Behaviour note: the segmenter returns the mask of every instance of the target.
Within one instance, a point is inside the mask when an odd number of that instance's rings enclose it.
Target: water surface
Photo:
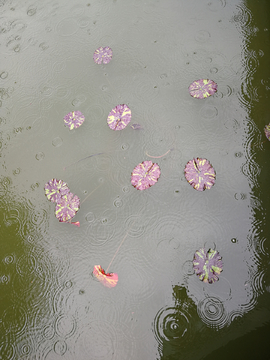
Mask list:
[[[266,344],[263,335],[269,327],[269,226],[266,221],[269,208],[267,155],[270,148],[262,129],[269,123],[268,95],[269,91],[269,20],[268,3],[236,0],[190,1],[161,0],[135,1],[73,1],[22,2],[10,0],[0,3],[0,31],[1,57],[0,80],[1,221],[0,304],[0,351],[2,359],[93,359],[97,360],[176,359],[199,359],[221,357],[226,346],[226,358],[265,356]],[[52,178],[63,179],[82,201],[95,189],[94,193],[83,203],[75,218],[81,224],[80,228],[56,221],[54,207],[44,196],[44,184]],[[192,263],[195,251],[202,247],[218,249],[225,266],[218,282],[211,284],[202,283],[193,272]],[[209,191],[197,192],[185,181],[184,165],[194,157],[207,158],[216,170],[216,184]],[[154,155],[161,170],[161,177],[153,187],[145,191],[137,191],[130,183],[131,172],[138,163],[151,159]],[[138,131],[128,127],[122,131],[111,131],[105,120],[113,107],[126,103],[132,111],[132,123],[141,125]],[[119,282],[114,289],[105,288],[92,275],[94,265],[100,264],[105,270],[128,230],[128,235],[109,269],[119,274]],[[217,94],[205,100],[193,99],[188,92],[189,85],[199,78],[210,78],[218,84]],[[63,117],[72,110],[79,110],[87,117],[82,127],[72,131],[64,126]],[[113,50],[113,60],[107,65],[96,65],[92,59],[94,51],[100,46],[110,46]],[[77,161],[97,152],[99,155]]]

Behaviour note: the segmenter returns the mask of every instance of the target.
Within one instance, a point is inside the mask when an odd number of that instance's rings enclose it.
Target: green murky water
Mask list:
[[[263,129],[269,122],[269,78],[270,7],[267,1],[206,0],[178,1],[173,0],[121,1],[31,1],[2,0],[0,4],[0,170],[0,359],[78,359],[113,360],[162,359],[268,359],[270,281],[269,270],[269,226],[268,157],[270,146]],[[80,227],[58,222],[54,214],[54,205],[44,197],[44,184],[53,178],[63,179],[81,200],[81,207],[73,221],[80,221]],[[203,247],[218,249],[224,264],[218,283],[205,284],[193,273],[192,262],[195,251]],[[183,174],[186,163],[194,157],[207,158],[216,170],[216,183],[209,191],[197,192],[187,182]],[[131,172],[138,163],[151,159],[154,155],[162,173],[156,185],[145,191],[137,191],[130,183]],[[108,129],[106,118],[113,107],[126,103],[132,111],[132,123],[141,124],[138,131],[130,127],[118,132]],[[194,99],[187,93],[190,83],[199,78],[210,78],[218,84],[218,93],[205,100]],[[92,276],[94,265],[108,266],[123,239],[125,239],[109,269],[120,277],[117,286],[109,290]],[[87,119],[81,127],[72,131],[64,126],[63,117],[73,110],[81,110]],[[113,60],[107,65],[95,65],[92,54],[100,45],[113,48]],[[76,162],[98,152],[102,154]]]

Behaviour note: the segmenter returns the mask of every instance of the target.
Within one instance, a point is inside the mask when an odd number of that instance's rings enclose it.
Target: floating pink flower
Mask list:
[[[191,96],[199,99],[203,99],[208,97],[214,94],[217,90],[217,85],[214,81],[207,79],[201,79],[194,81],[189,87],[189,92]]]
[[[270,141],[270,122],[269,124],[265,126],[264,131],[266,136],[269,141]]]
[[[218,278],[222,270],[223,265],[220,254],[216,250],[210,249],[207,252],[205,248],[202,248],[194,253],[193,267],[196,274],[200,280],[206,283],[213,283],[218,280]]]
[[[109,47],[99,47],[99,48],[95,50],[93,57],[94,61],[98,64],[102,64],[102,61],[104,64],[108,64],[111,61],[112,57],[112,49]]]
[[[193,158],[195,159],[189,161],[186,165],[185,170],[185,175],[186,179],[193,187],[195,189],[199,191],[202,191],[206,189],[209,189],[214,185],[215,181],[216,174],[213,168],[207,159],[197,158],[198,159]]]
[[[131,111],[127,105],[123,104],[122,105],[118,105],[113,109],[111,111],[108,116],[107,121],[109,127],[113,130],[121,130],[125,128],[127,126],[131,119]]]
[[[156,183],[158,179],[160,176],[160,169],[157,163],[152,163],[152,161],[144,161],[136,166],[133,171],[132,174],[131,179],[131,183],[135,188],[139,190],[143,190],[147,189]]]
[[[63,195],[69,194],[70,190],[67,185],[63,180],[51,179],[50,181],[46,183],[44,187],[45,193],[45,194],[50,201],[58,203]]]
[[[81,126],[85,119],[84,115],[79,111],[73,111],[69,113],[68,113],[64,118],[65,125],[69,127],[70,130],[78,128],[80,126]]]
[[[118,281],[118,274],[116,273],[105,273],[104,269],[99,265],[95,265],[94,268],[93,273],[96,278],[105,286],[111,288],[116,286]]]
[[[58,203],[56,205],[55,214],[57,218],[60,222],[69,222],[75,215],[79,209],[80,203],[80,201],[77,195],[73,195],[72,193],[68,193],[67,195],[62,196]]]

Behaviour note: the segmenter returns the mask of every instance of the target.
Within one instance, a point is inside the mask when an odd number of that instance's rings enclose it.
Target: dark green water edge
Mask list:
[[[270,56],[270,2],[267,0],[247,0],[245,4],[253,16],[246,30],[247,32],[246,54],[255,53],[259,53],[263,54],[257,64],[255,73],[248,79],[249,83],[248,87],[249,91],[245,95],[245,100],[249,107],[250,111],[250,121],[255,125],[256,133],[250,146],[254,148],[253,159],[257,164],[261,171],[253,184],[252,191],[252,197],[260,202],[260,207],[253,206],[254,216],[256,223],[258,238],[258,242],[263,240],[263,250],[258,252],[260,256],[261,269],[264,273],[264,288],[268,290],[259,296],[257,305],[254,309],[244,316],[241,327],[246,329],[246,334],[228,342],[225,346],[222,346],[204,358],[209,360],[216,359],[223,360],[232,359],[254,359],[263,360],[270,359],[269,337],[270,335],[270,295],[269,291],[270,279],[269,253],[270,247],[270,223],[269,225],[270,211],[269,176],[270,174],[269,164],[270,142],[267,141],[263,130],[266,124],[270,123],[270,70],[269,66]],[[256,246],[256,239],[252,239],[254,248]],[[234,327],[235,323],[230,326]]]

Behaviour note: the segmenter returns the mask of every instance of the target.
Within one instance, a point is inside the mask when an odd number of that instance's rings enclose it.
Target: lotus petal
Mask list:
[[[69,127],[70,131],[71,130],[78,128],[80,126],[81,126],[85,119],[84,115],[79,111],[73,111],[69,113],[64,117],[64,119],[65,125]]]
[[[99,48],[95,50],[93,57],[94,61],[98,64],[102,64],[102,61],[104,64],[108,64],[111,61],[112,57],[112,49],[109,47],[99,47]]]
[[[107,275],[103,269],[102,269],[100,265],[95,265],[94,268],[93,273],[96,278],[105,286],[111,288],[116,286],[118,281],[118,274],[116,273],[107,273]]]
[[[270,141],[270,122],[269,124],[265,126],[264,131],[266,136],[269,141]]]
[[[127,105],[123,104],[122,105],[118,105],[113,109],[111,111],[108,116],[107,121],[109,127],[113,130],[121,130],[125,128],[127,126],[131,119],[131,111]]]
[[[147,189],[156,183],[157,181],[160,176],[160,169],[157,163],[152,163],[152,161],[144,161],[136,166],[133,171],[131,177],[131,183],[135,188],[139,190],[143,190]]]
[[[185,175],[186,179],[193,187],[195,189],[199,191],[202,191],[206,189],[209,189],[214,185],[215,181],[216,174],[213,168],[207,159],[199,158],[195,159],[194,157],[194,159],[189,161],[186,165],[185,170]]]
[[[49,201],[56,202],[56,203],[60,201],[61,197],[69,193],[71,191],[70,190],[67,185],[63,180],[51,179],[50,181],[46,183],[44,187],[45,193]]]
[[[221,260],[221,256],[219,254],[216,250],[210,249],[209,248],[208,253],[205,248],[201,248],[201,249],[195,252],[193,263],[193,267],[195,272],[199,277],[200,280],[210,284],[213,283],[218,280],[218,277],[222,270],[223,266],[223,264]]]
[[[214,81],[207,79],[201,79],[194,81],[189,87],[189,92],[191,96],[199,99],[203,99],[208,97],[214,94],[217,90],[217,85]]]
[[[65,194],[67,195],[62,196],[58,203],[56,205],[55,214],[57,218],[60,222],[68,222],[74,217],[76,213],[79,209],[80,203],[79,197],[71,193]]]

